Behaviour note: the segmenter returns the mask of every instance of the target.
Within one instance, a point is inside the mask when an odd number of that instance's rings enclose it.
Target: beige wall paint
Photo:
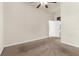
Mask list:
[[[62,10],[60,9],[60,3],[57,3],[56,6],[50,10],[53,10],[54,9],[53,13],[54,12],[54,20],[57,20],[57,17],[61,17],[61,12],[60,12]],[[54,9],[55,8],[55,9]]]
[[[61,12],[62,24],[62,28],[61,26],[62,30],[61,41],[64,43],[74,46],[79,47],[79,3],[75,2],[72,3],[72,2],[68,3],[61,3]]]
[[[48,3],[49,8],[48,9],[49,13],[47,13],[52,15],[51,17],[50,15],[50,20],[57,20],[57,17],[61,16],[60,13],[60,3]]]
[[[3,3],[0,2],[0,55],[3,49]]]
[[[37,39],[45,38],[48,37],[48,30],[49,32],[48,28],[49,30],[48,25],[48,20],[50,19],[50,15],[43,11],[45,10],[41,8],[38,9],[32,6],[29,6],[25,3],[4,3],[4,32],[5,46],[13,45],[14,44],[21,43]]]

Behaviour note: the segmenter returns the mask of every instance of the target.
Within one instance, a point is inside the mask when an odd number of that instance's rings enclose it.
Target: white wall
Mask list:
[[[3,49],[3,3],[0,2],[0,55]]]
[[[54,20],[57,20],[57,17],[61,17],[61,15],[60,12],[61,14],[60,10],[61,12],[60,3],[58,3],[54,12]]]
[[[60,14],[60,2],[58,3],[48,3],[49,8],[48,9],[51,15],[54,15],[50,17],[51,19],[49,20],[57,20],[57,16],[58,17],[62,16]]]
[[[62,20],[61,18],[62,22],[62,30],[61,41],[64,43],[74,46],[79,47],[79,3],[75,2],[72,3],[72,2],[68,3],[61,3],[61,16]]]
[[[16,44],[25,42],[37,39],[45,38],[48,37],[48,30],[49,32],[48,28],[49,30],[48,25],[48,20],[51,18],[48,16],[51,16],[46,13],[47,12],[42,11],[42,8],[40,8],[38,9],[33,6],[29,6],[25,3],[4,3],[4,32],[5,46],[13,45]]]

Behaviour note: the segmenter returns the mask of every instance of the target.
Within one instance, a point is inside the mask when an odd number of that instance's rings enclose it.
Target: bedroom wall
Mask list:
[[[62,30],[61,35],[62,33],[61,37],[61,41],[64,43],[77,47],[79,47],[79,2],[69,2],[65,3],[61,3],[61,13],[62,27],[61,26]]]
[[[50,14],[48,14],[45,12],[44,11],[45,9],[40,8],[38,9],[34,7],[36,6],[30,6],[25,3],[19,3],[21,2],[17,3],[4,3],[4,37],[5,41],[4,44],[5,46],[9,46],[17,44],[26,42],[35,40],[40,39],[47,38],[48,36],[48,30],[49,32],[48,28],[49,30],[48,25],[48,21],[50,18]]]
[[[3,4],[4,3],[0,2],[0,55],[2,52],[4,47],[3,44]]]

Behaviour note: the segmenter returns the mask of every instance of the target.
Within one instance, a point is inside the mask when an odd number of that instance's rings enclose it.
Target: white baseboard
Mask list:
[[[71,43],[66,42],[61,40],[62,43],[72,46],[79,48],[79,46],[77,45],[75,45]]]
[[[29,42],[42,39],[47,38],[49,37],[47,36],[43,37],[34,39],[21,42],[11,43],[13,44],[4,45],[4,47],[7,47],[20,44]]]

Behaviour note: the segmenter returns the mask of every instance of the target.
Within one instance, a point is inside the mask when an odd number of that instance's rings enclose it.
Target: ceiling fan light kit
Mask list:
[[[46,1],[40,1],[40,5],[39,3],[36,8],[39,8],[41,6],[45,6],[43,7],[48,8],[48,2]],[[55,2],[49,2],[52,3],[57,3]]]
[[[49,3],[46,1],[40,1],[41,5],[45,5]]]

